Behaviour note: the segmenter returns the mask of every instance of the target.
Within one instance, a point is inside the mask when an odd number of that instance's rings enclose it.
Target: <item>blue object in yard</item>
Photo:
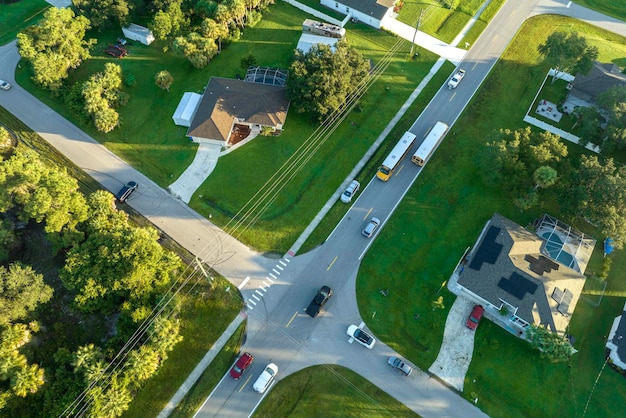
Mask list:
[[[611,254],[614,248],[613,244],[613,240],[610,238],[606,238],[604,242],[604,256]]]

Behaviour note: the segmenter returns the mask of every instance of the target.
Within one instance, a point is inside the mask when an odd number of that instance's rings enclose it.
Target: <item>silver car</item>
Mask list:
[[[362,231],[362,235],[368,238],[370,238],[375,232],[379,226],[380,225],[380,221],[377,217],[373,217]]]
[[[11,85],[7,82],[3,80],[0,79],[0,89],[5,90],[9,90],[11,87]]]
[[[392,367],[395,370],[406,376],[409,376],[412,372],[412,368],[399,358],[394,356],[392,356],[388,358],[388,365]]]

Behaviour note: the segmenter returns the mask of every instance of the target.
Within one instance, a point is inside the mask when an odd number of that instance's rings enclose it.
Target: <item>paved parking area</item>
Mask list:
[[[446,321],[443,340],[438,356],[434,363],[430,366],[429,371],[459,391],[463,391],[464,379],[472,359],[474,344],[474,332],[469,329],[465,326],[465,322],[474,304],[472,301],[462,295],[458,295],[454,303],[451,308]]]

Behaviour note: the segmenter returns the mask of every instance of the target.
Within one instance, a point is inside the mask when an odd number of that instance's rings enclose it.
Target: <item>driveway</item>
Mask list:
[[[221,145],[213,144],[200,143],[194,159],[191,164],[175,182],[171,184],[168,188],[172,195],[182,200],[183,202],[188,203],[195,192],[208,177],[215,168],[221,151]]]
[[[475,333],[469,329],[464,325],[467,318],[474,303],[463,295],[458,295],[450,310],[446,321],[442,345],[437,358],[434,363],[430,366],[429,371],[459,391],[463,391],[464,379],[472,359],[474,344],[474,337]]]

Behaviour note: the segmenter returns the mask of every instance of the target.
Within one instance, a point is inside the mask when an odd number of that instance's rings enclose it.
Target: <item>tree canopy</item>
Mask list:
[[[0,266],[0,326],[5,326],[17,320],[26,319],[29,313],[33,311],[39,304],[47,302],[52,297],[53,289],[44,283],[42,274],[38,274],[29,266],[24,266],[18,263],[14,263],[7,268]]]
[[[130,23],[129,16],[130,10],[134,3],[131,0],[130,4],[125,0],[71,0],[78,11],[90,21],[92,27],[99,30],[111,27],[115,25],[126,26]]]
[[[556,70],[552,80],[553,84],[559,73],[568,72],[574,75],[577,73],[587,74],[591,69],[595,60],[597,59],[599,52],[597,47],[588,45],[586,39],[575,32],[567,33],[558,31],[551,34],[547,39],[545,43],[538,45],[537,49],[539,53],[545,57],[555,70]]]
[[[99,131],[107,133],[113,130],[119,123],[119,116],[115,108],[126,104],[128,97],[122,90],[123,79],[121,66],[113,63],[105,63],[104,72],[99,72],[91,76],[88,80],[83,83],[81,93],[84,100],[84,110],[92,119],[95,126]]]
[[[290,66],[290,75],[287,81],[287,91],[293,108],[299,112],[307,112],[320,121],[332,113],[341,109],[349,96],[365,78],[369,77],[369,63],[355,48],[351,47],[344,41],[336,43],[336,49],[334,53],[330,46],[320,44],[312,47],[308,54],[297,50],[293,61]]]
[[[526,335],[533,347],[541,351],[541,356],[553,362],[567,361],[575,351],[569,342],[566,337],[554,333],[541,326],[537,326],[533,324],[526,331]]]
[[[51,7],[46,10],[42,19],[35,25],[27,27],[23,32],[17,35],[19,54],[31,64],[34,73],[33,80],[40,86],[53,90],[57,90],[68,76],[69,70],[78,68],[82,61],[90,57],[89,49],[96,43],[96,39],[84,40],[86,31],[90,28],[89,20],[83,16],[76,16],[71,8],[61,8]]]
[[[602,162],[595,156],[582,155],[579,166],[573,171],[569,184],[563,188],[560,195],[561,207],[569,215],[576,219],[589,222],[596,226],[601,234],[614,240],[615,248],[622,248],[626,237],[626,167],[617,167],[612,159],[608,159]]]

